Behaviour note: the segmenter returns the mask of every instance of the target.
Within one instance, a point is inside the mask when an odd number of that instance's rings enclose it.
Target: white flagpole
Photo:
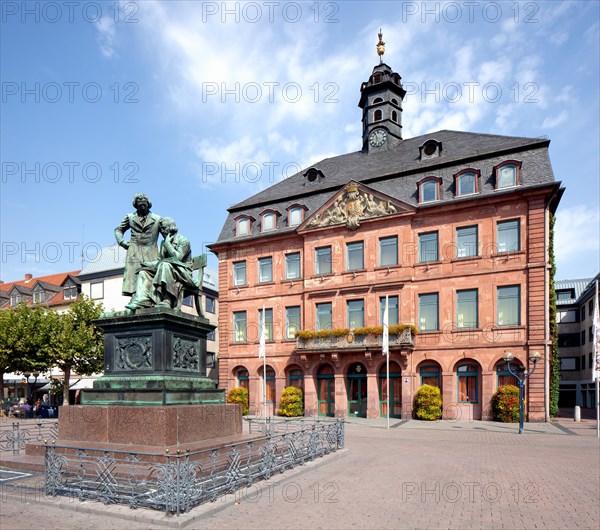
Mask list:
[[[390,392],[389,363],[389,327],[388,304],[388,295],[386,295],[385,305],[384,309],[383,320],[383,335],[382,346],[383,354],[386,355],[386,399],[387,421],[387,428],[390,429],[390,402],[389,398]]]
[[[596,280],[595,287],[594,309],[593,324],[593,369],[592,376],[595,381],[596,413],[597,425],[597,437],[600,438],[600,314],[598,286],[598,280]]]
[[[266,398],[266,356],[265,333],[265,307],[263,304],[260,326],[259,351],[259,358],[263,358],[263,414],[266,418],[267,407]]]

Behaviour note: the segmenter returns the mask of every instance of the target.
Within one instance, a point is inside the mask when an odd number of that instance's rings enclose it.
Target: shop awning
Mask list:
[[[94,378],[82,378],[72,385],[70,386],[70,390],[75,390],[91,388],[93,387]]]

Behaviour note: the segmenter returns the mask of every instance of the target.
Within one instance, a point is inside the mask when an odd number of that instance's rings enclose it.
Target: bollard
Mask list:
[[[581,410],[580,406],[575,406],[574,409],[574,421],[576,422],[580,422],[581,420]]]

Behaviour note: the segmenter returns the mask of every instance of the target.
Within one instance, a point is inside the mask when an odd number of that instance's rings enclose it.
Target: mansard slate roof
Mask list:
[[[554,183],[555,181],[547,150],[550,141],[545,138],[514,137],[446,130],[436,132],[400,141],[398,145],[385,151],[370,154],[360,151],[326,159],[310,166],[323,172],[324,178],[309,183],[304,175],[306,169],[230,207],[228,216],[216,243],[226,243],[267,235],[260,232],[260,213],[269,207],[281,213],[277,230],[268,232],[269,236],[294,231],[298,227],[288,227],[286,208],[293,204],[302,204],[308,209],[305,213],[305,220],[352,179],[420,209],[433,207],[446,203],[477,199],[481,197],[513,192],[514,188],[499,191],[495,189],[493,167],[502,162],[513,159],[522,162],[519,189],[536,187]],[[454,187],[454,175],[459,171],[467,168],[481,170],[478,194],[455,198]],[[434,203],[418,204],[418,183],[422,178],[433,175],[442,178],[441,198]],[[442,150],[438,157],[420,160],[419,149],[428,139],[442,143]],[[235,219],[242,214],[256,218],[249,235],[235,237]]]

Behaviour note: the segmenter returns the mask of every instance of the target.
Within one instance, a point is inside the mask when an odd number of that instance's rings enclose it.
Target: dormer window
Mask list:
[[[419,203],[424,203],[438,201],[440,198],[440,192],[441,178],[437,177],[426,177],[426,178],[417,183],[419,191]]]
[[[33,292],[33,303],[42,303],[44,300],[44,291],[40,289]]]
[[[311,183],[324,180],[325,176],[322,171],[314,167],[311,167],[302,175],[306,178],[307,182]]]
[[[496,189],[503,189],[518,186],[520,183],[520,174],[521,162],[510,160],[498,165],[494,167],[496,180]]]
[[[64,288],[63,298],[66,300],[73,299],[77,298],[77,286],[75,285],[66,285]]]
[[[271,210],[266,210],[261,213],[261,231],[263,232],[272,231],[277,229],[277,220],[278,212]]]
[[[479,170],[469,169],[465,169],[454,175],[455,181],[455,196],[460,196],[474,194],[478,192]]]
[[[442,149],[442,143],[435,140],[429,140],[419,147],[420,155],[420,160],[438,157],[440,156]]]
[[[251,223],[254,219],[248,216],[239,216],[235,218],[236,224],[236,236],[244,236],[250,234],[251,228]]]
[[[22,299],[21,294],[18,292],[14,292],[14,293],[10,295],[10,306],[13,307],[17,306],[20,303]]]
[[[304,212],[306,208],[301,205],[292,205],[287,208],[288,214],[288,226],[291,227],[300,225],[304,220]]]

